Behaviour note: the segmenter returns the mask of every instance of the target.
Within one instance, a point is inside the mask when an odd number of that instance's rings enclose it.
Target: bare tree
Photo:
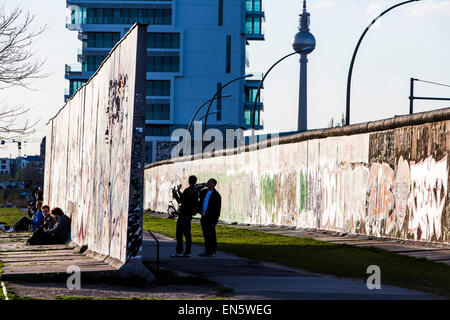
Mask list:
[[[38,58],[36,53],[33,49],[33,45],[38,38],[45,30],[47,26],[39,27],[35,27],[35,16],[21,8],[17,7],[7,12],[4,5],[0,7],[0,90],[16,86],[20,86],[28,88],[32,80],[48,76],[42,72],[45,61],[45,59]],[[0,101],[0,138],[8,137],[11,138],[23,136],[32,133],[34,127],[38,121],[34,122],[24,121],[18,120],[23,116],[31,109],[24,106],[10,106],[4,101]]]
[[[29,80],[45,77],[42,73],[42,69],[45,61],[36,57],[36,52],[33,51],[32,45],[37,38],[45,31],[46,27],[34,28],[35,15],[32,15],[20,8],[14,8],[11,12],[7,13],[3,5],[0,9],[0,90],[12,86],[23,86],[27,87],[29,84]]]

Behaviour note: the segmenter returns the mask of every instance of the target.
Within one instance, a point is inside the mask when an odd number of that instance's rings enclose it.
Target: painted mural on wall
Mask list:
[[[49,122],[48,131],[51,135],[51,139],[47,139],[47,147],[51,156],[46,157],[45,200],[53,207],[60,206],[72,220],[72,241],[80,245],[87,245],[90,250],[115,259],[124,263],[137,256],[142,240],[142,216],[143,168],[142,147],[144,120],[143,92],[138,92],[135,86],[137,79],[137,59],[129,59],[137,56],[138,47],[146,47],[138,43],[138,33],[145,32],[145,27],[138,26],[132,29],[111,53],[94,77],[74,95],[60,111],[58,115]]]
[[[182,183],[186,184],[187,177],[192,173],[204,180],[212,176],[218,180],[217,188],[222,195],[222,221],[258,224],[274,224],[403,239],[449,243],[450,233],[450,204],[448,196],[449,171],[448,154],[450,146],[445,139],[449,121],[439,122],[366,134],[318,139],[276,146],[243,154],[178,163],[147,168],[145,175],[144,208],[164,212],[170,199],[170,186]]]

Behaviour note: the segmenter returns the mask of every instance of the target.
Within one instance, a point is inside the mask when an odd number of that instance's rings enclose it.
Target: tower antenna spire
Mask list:
[[[294,51],[300,54],[300,72],[299,95],[298,121],[297,125],[298,131],[307,131],[307,64],[308,62],[307,55],[315,49],[316,43],[314,36],[310,32],[309,28],[310,20],[310,14],[306,10],[306,0],[303,0],[303,12],[299,16],[299,32],[295,36],[293,44]]]

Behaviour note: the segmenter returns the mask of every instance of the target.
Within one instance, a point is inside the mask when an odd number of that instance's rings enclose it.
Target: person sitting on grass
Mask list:
[[[61,244],[65,244],[69,239],[71,228],[71,223],[70,218],[65,215],[61,208],[53,208],[50,213],[56,218],[56,222],[54,226],[50,229],[38,228],[31,237],[27,240],[27,244],[32,245],[40,245]]]
[[[44,223],[44,217],[42,211],[42,201],[37,201],[36,203],[36,207],[37,211],[32,215],[32,219],[26,218],[28,217],[23,217],[12,227],[5,225],[0,225],[0,230],[1,230],[8,233],[19,232],[34,231],[40,226]]]

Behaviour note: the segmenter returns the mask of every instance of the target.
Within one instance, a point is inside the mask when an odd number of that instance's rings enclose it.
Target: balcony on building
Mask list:
[[[66,64],[65,67],[65,79],[70,80],[86,80],[90,78],[93,74],[95,72],[85,72],[88,70],[83,70],[83,65],[81,64]]]

